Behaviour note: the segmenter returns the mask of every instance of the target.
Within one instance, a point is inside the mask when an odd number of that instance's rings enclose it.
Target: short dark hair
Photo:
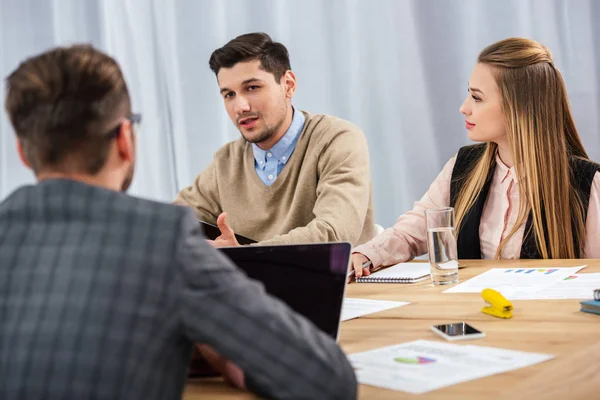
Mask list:
[[[46,168],[66,172],[98,173],[105,164],[110,146],[110,136],[105,135],[120,118],[127,117],[131,111],[128,89],[120,68],[114,59],[88,45],[76,45],[69,47],[58,47],[25,60],[6,79],[7,93],[5,107],[18,139],[22,146],[27,160],[36,174]]]
[[[254,60],[260,60],[262,68],[266,71],[273,74],[278,83],[287,70],[291,70],[288,51],[284,45],[278,42],[273,42],[270,36],[265,33],[249,33],[237,37],[212,53],[209,62],[209,66],[216,76],[221,68],[232,68],[236,63]]]

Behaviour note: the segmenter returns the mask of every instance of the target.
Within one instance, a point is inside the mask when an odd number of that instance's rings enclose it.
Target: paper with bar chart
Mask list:
[[[356,371],[357,378],[360,383],[384,388],[419,394],[459,383],[524,367],[552,359],[553,355],[517,351],[474,345],[461,345],[423,340],[418,340],[412,342],[385,347],[359,353],[350,354],[348,358]]]
[[[495,289],[504,295],[507,299],[512,299],[512,295],[516,293],[532,292],[541,290],[553,285],[557,282],[575,274],[586,265],[574,267],[561,267],[539,268],[534,267],[526,268],[494,268],[489,270],[447,290],[443,293],[478,293],[487,288]]]
[[[511,300],[535,300],[544,299],[548,300],[555,299],[592,299],[594,290],[600,288],[600,273],[587,273],[581,274],[571,275],[548,286],[535,291],[517,291],[511,294]]]

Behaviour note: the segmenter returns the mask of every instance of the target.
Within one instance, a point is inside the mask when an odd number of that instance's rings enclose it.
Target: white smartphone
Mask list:
[[[464,322],[458,322],[460,323],[455,323],[439,325],[435,325],[431,327],[432,331],[436,333],[441,336],[447,340],[453,341],[458,340],[467,340],[481,338],[485,337],[485,333],[479,330]]]

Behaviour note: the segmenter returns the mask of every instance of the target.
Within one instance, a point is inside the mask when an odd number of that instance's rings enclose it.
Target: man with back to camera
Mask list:
[[[296,76],[291,70],[288,52],[284,45],[273,41],[265,33],[252,33],[239,36],[212,53],[209,63],[211,70],[215,73],[227,113],[243,137],[227,144],[217,151],[213,161],[196,179],[192,185],[180,191],[174,203],[192,207],[201,221],[219,225],[222,234],[212,244],[218,247],[238,245],[234,232],[264,244],[290,244],[341,241],[347,241],[355,245],[362,244],[374,236],[374,225],[368,148],[365,136],[354,124],[332,116],[311,114],[294,108],[290,103],[296,88]]]
[[[356,398],[357,387],[354,373],[346,358],[334,341],[278,300],[271,297],[206,242],[195,217],[189,209],[135,198],[122,193],[128,188],[134,174],[136,133],[134,127],[142,118],[131,111],[130,96],[120,68],[112,58],[88,46],[59,47],[25,60],[7,79],[6,109],[17,136],[18,152],[24,164],[34,171],[38,183],[16,189],[0,205],[0,399],[180,399],[194,342],[199,343],[203,356],[233,384],[268,398]]]

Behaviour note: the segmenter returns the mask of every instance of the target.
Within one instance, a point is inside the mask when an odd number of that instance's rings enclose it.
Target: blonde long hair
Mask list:
[[[560,73],[554,66],[551,54],[545,46],[532,40],[520,38],[509,38],[490,45],[479,54],[478,61],[491,67],[501,94],[506,123],[506,130],[517,174],[521,179],[519,183],[520,200],[518,216],[514,227],[500,244],[496,254],[498,259],[507,242],[526,221],[530,212],[532,213],[532,225],[540,255],[544,258],[575,258],[583,248],[586,232],[583,206],[577,190],[571,182],[570,157],[588,160],[587,154],[581,142],[571,113],[564,82]],[[495,157],[498,146],[494,143],[489,143],[481,158],[465,176],[465,183],[457,198],[455,208],[458,233],[465,217],[481,192]]]

